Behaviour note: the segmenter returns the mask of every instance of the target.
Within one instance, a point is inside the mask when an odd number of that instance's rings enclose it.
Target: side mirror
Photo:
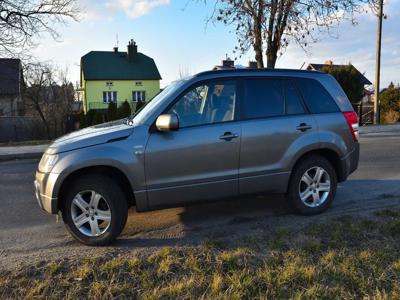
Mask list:
[[[175,114],[163,114],[159,116],[156,121],[156,126],[158,130],[163,132],[177,130],[179,127],[179,120],[177,115]]]

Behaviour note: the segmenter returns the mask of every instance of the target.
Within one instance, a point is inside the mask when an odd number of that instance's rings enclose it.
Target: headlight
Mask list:
[[[50,172],[57,161],[58,159],[58,155],[50,155],[45,153],[42,157],[42,158],[39,164],[39,171],[42,172],[46,173]]]

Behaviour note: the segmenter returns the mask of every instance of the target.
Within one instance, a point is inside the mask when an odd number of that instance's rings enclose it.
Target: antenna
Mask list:
[[[116,34],[116,47],[120,46],[119,45],[118,34]]]

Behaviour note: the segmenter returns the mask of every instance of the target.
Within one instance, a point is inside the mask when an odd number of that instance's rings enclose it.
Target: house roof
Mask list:
[[[19,59],[0,58],[0,95],[8,94],[9,95],[15,94],[19,94],[20,90],[21,76],[21,63]]]
[[[100,51],[92,51],[81,57],[81,66],[85,80],[160,80],[161,76],[153,59],[141,53],[136,53],[133,61],[129,61],[126,52]]]
[[[319,64],[311,63],[307,66],[307,70],[311,70],[309,69],[320,71],[325,67],[339,68],[340,67],[347,66],[345,65],[327,64]],[[360,72],[352,65],[350,64],[358,73],[364,85],[371,85],[372,83]]]

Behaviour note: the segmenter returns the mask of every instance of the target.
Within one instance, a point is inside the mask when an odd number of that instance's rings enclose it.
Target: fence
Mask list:
[[[359,117],[359,124],[362,125],[368,125],[373,124],[374,116],[374,105],[372,104],[366,104],[360,103],[362,104],[355,104],[353,105],[354,109],[357,113]]]
[[[0,116],[0,142],[18,141],[33,140],[38,140],[46,138],[46,131],[40,119],[35,117],[9,116]]]
[[[100,110],[104,110],[108,109],[109,103],[107,103],[100,101],[91,101],[89,102],[88,103],[88,110],[94,110],[98,109]],[[131,108],[131,112],[136,111],[136,106],[137,108],[138,103],[133,101],[127,101]],[[114,103],[116,103],[118,107],[125,101],[118,101]]]

